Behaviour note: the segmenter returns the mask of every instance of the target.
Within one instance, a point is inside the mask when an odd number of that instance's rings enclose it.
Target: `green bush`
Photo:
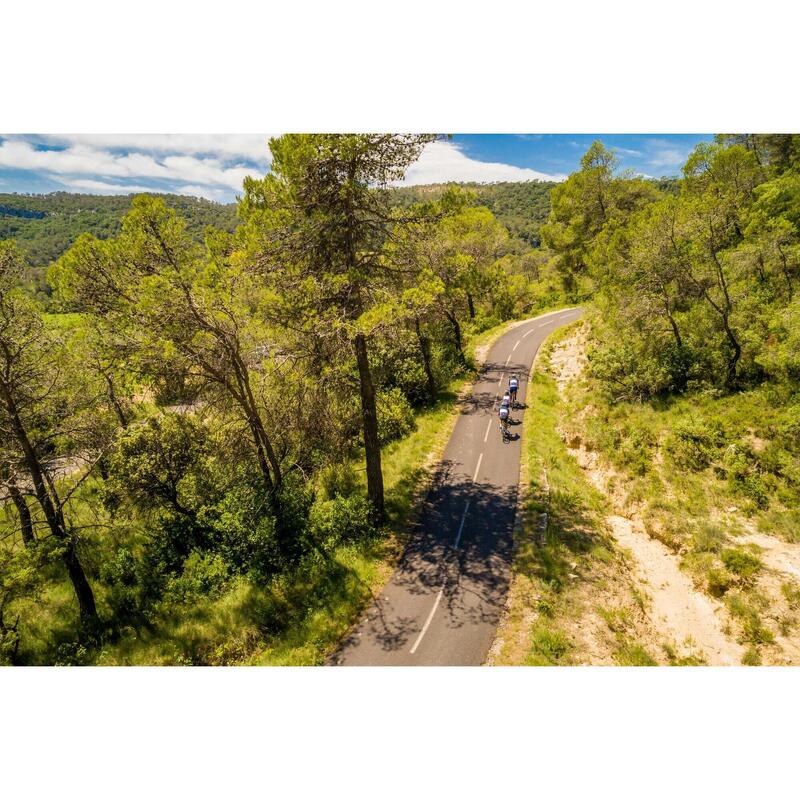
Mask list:
[[[750,581],[758,572],[762,567],[762,562],[754,555],[744,550],[736,548],[730,548],[722,551],[720,556],[725,566],[730,572],[735,574],[745,581]]]
[[[751,645],[743,655],[741,663],[745,666],[760,666],[762,663],[762,659],[757,647]]]
[[[796,454],[800,453],[800,405],[794,404],[786,408],[779,423],[775,426],[775,436],[782,446]]]
[[[223,557],[217,554],[194,552],[189,555],[184,564],[183,574],[169,580],[164,597],[164,603],[184,603],[200,597],[218,597],[224,589],[231,574],[230,567]]]
[[[723,460],[723,464],[726,471],[728,482],[732,490],[740,492],[749,498],[760,508],[766,508],[769,504],[769,493],[758,471],[757,461],[749,450],[737,445],[730,445],[726,450]]]
[[[668,366],[660,356],[654,356],[636,349],[628,342],[607,343],[588,352],[587,357],[590,374],[601,382],[607,395],[616,400],[643,400],[662,393],[670,389],[674,382]]]
[[[215,545],[235,572],[252,572],[260,578],[266,578],[278,571],[282,565],[275,527],[275,518],[266,512],[268,499],[263,492],[246,485],[231,488],[209,514],[215,533]]]
[[[341,464],[332,464],[322,468],[318,473],[319,497],[323,500],[330,500],[338,496],[348,497],[360,489],[360,483],[357,473],[350,462]]]
[[[316,502],[312,507],[310,513],[310,528],[313,536],[320,542],[331,547],[343,542],[363,540],[375,534],[375,529],[370,520],[371,506],[366,499],[358,495],[347,497],[338,496],[331,500]]]
[[[725,569],[713,568],[707,572],[707,586],[709,594],[718,598],[723,596],[734,584],[735,580],[732,574]]]
[[[474,332],[481,333],[501,324],[502,320],[496,316],[490,315],[483,315],[479,314],[473,319],[471,324]]]
[[[709,421],[701,417],[681,419],[674,426],[671,434],[665,444],[665,448],[678,467],[695,471],[700,471],[706,468],[717,456],[724,441],[724,434],[720,424],[716,421]]]
[[[532,634],[530,663],[535,666],[555,665],[560,663],[569,650],[569,643],[564,633],[540,625],[535,628]]]
[[[617,451],[618,457],[623,464],[632,470],[635,474],[643,475],[652,467],[653,452],[656,442],[654,435],[649,429],[636,427],[628,435],[624,437]]]
[[[381,391],[377,397],[378,434],[381,446],[406,435],[416,427],[413,411],[406,397],[400,389],[395,388],[387,391]]]
[[[104,563],[100,570],[100,578],[109,588],[107,599],[114,612],[114,616],[118,623],[123,623],[134,618],[140,610],[142,595],[139,587],[144,584],[143,577],[133,554],[128,548],[122,547],[117,550],[112,560]]]

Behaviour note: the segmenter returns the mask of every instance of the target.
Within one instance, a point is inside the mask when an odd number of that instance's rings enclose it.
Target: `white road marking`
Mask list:
[[[500,386],[502,382],[504,376],[504,372],[502,372],[500,378],[498,382],[498,386]]]
[[[435,613],[442,598],[443,593],[443,589],[440,589],[439,593],[438,593],[434,604],[422,629],[410,651],[410,654],[414,654],[428,629]]]
[[[519,345],[521,340],[518,340],[512,349],[512,354],[515,349],[516,351],[517,346]],[[509,358],[510,360],[510,355]],[[506,363],[508,363],[507,361]]]
[[[510,360],[511,356],[511,354],[509,354],[505,363],[506,367],[507,366]],[[512,351],[513,353],[513,350]]]
[[[489,433],[492,425],[493,419],[490,418],[487,427],[486,431],[483,442],[487,442]],[[494,409],[494,403],[493,405],[493,411]],[[495,398],[495,402],[496,404],[496,400]]]
[[[468,500],[465,507],[454,544],[454,548],[458,548],[466,517],[470,505],[470,501]]]
[[[472,482],[475,483],[478,475],[478,471],[479,471],[483,456],[483,453],[481,453],[478,460],[474,476]]]
[[[532,333],[539,329],[540,325],[535,325],[537,326],[534,326],[522,336],[522,340],[523,339]]]

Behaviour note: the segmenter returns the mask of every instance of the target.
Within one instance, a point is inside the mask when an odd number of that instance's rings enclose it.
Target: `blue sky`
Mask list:
[[[173,192],[227,202],[234,200],[246,175],[261,176],[269,169],[270,161],[266,134],[170,134],[0,135],[0,192],[37,192],[66,191],[107,194],[123,194],[146,191]],[[446,140],[432,143],[407,173],[406,184],[420,184],[446,181],[561,180],[578,167],[580,158],[595,138],[599,138],[617,153],[621,168],[652,177],[676,174],[697,142],[711,140],[712,134],[457,134]]]

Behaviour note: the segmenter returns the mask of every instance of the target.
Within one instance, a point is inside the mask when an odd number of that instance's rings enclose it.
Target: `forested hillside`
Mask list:
[[[475,194],[477,204],[487,207],[508,230],[514,239],[519,241],[522,247],[538,247],[540,243],[539,230],[547,219],[550,211],[549,199],[550,189],[556,184],[547,182],[528,181],[526,182],[501,182],[488,184],[472,183],[458,184]],[[447,190],[449,184],[432,184],[423,186],[402,187],[395,189],[398,204],[404,206],[430,199],[441,197]]]
[[[44,268],[63,254],[81,233],[90,233],[100,238],[107,238],[118,233],[122,219],[131,207],[133,195],[107,196],[57,192],[45,195],[0,194],[0,240],[15,239],[32,267]],[[223,205],[202,199],[177,195],[160,195],[166,204],[180,213],[185,220],[190,234],[200,241],[206,226],[210,225],[231,232],[236,224],[236,204]]]
[[[25,284],[26,254],[13,240],[0,244],[0,476],[4,498],[0,523],[0,659],[13,663],[319,663],[354,620],[404,527],[425,474],[424,463],[451,414],[454,388],[471,375],[470,343],[478,333],[561,301],[560,280],[541,253],[522,251],[492,212],[457,186],[398,211],[392,186],[416,158],[430,136],[290,135],[272,141],[273,169],[263,180],[246,180],[234,231],[218,227],[200,240],[171,199],[143,195],[114,201],[131,205],[118,228],[109,214],[106,228],[84,231],[49,270],[50,314]],[[188,204],[214,213],[219,207]]]

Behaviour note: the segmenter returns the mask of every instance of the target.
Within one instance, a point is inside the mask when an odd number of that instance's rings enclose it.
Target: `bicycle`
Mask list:
[[[500,423],[501,437],[504,444],[510,441],[511,437],[511,433],[508,426],[507,422],[501,421]]]

